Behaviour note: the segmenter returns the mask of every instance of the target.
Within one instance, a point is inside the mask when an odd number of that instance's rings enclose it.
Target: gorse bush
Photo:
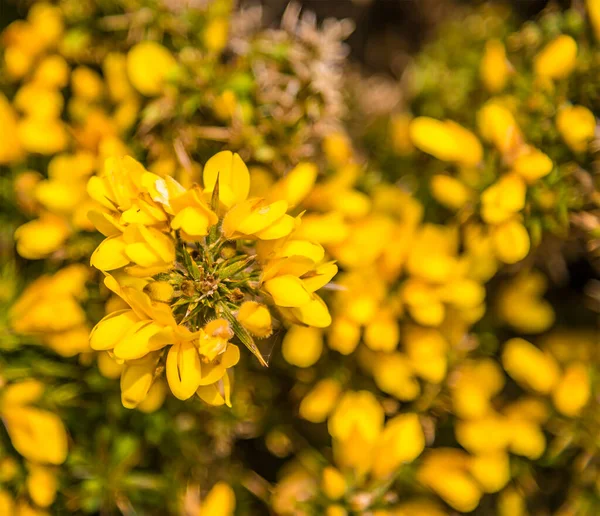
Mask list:
[[[278,28],[264,26],[260,7],[240,8],[231,1],[64,0],[34,3],[2,32],[0,47],[0,173],[2,204],[0,303],[0,514],[24,516],[48,514],[357,515],[529,514],[594,515],[600,511],[598,394],[600,201],[596,112],[600,109],[600,2],[589,0],[564,11],[550,7],[533,20],[520,22],[509,9],[496,5],[460,10],[415,57],[399,80],[368,77],[350,65],[344,41],[354,29],[348,20],[325,20],[321,25],[298,5],[289,4]]]

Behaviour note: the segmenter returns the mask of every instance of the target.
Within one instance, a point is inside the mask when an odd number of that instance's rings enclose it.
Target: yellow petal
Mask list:
[[[286,214],[277,221],[266,228],[254,234],[259,238],[265,240],[273,240],[282,238],[292,233],[296,226],[296,219]]]
[[[291,311],[298,320],[307,325],[319,328],[327,328],[331,323],[331,316],[327,306],[321,298],[317,294],[312,294],[312,298],[308,303],[296,308],[292,308]]]
[[[89,219],[100,233],[107,237],[114,236],[118,236],[125,230],[124,226],[119,223],[116,218],[109,214],[95,210],[91,210],[87,213]]]
[[[313,271],[311,271],[302,277],[302,281],[306,289],[310,292],[314,292],[327,285],[338,272],[338,266],[333,262],[329,262],[319,266]]]
[[[61,421],[55,414],[32,407],[11,407],[10,410],[4,410],[3,419],[8,433],[14,447],[22,456],[31,461],[46,464],[62,464],[67,457],[67,437],[65,429]]]
[[[207,215],[201,211],[193,207],[186,207],[175,216],[171,222],[171,227],[176,230],[181,229],[188,235],[197,239],[207,235],[211,222],[211,221]]]
[[[118,236],[108,237],[101,243],[91,256],[90,264],[100,270],[104,271],[108,271],[120,268],[129,264],[130,260],[125,253],[126,245],[121,235]]]
[[[156,354],[151,354],[139,360],[134,360],[126,362],[121,377],[120,385],[121,387],[121,398],[123,406],[130,409],[135,407],[146,398],[152,384],[156,368],[157,358]]]
[[[90,335],[90,346],[95,350],[109,350],[114,348],[133,328],[135,324],[139,322],[139,318],[133,310],[127,309],[111,313],[102,319],[93,329]]]
[[[311,296],[304,286],[300,279],[291,275],[283,275],[269,280],[264,283],[264,288],[273,298],[276,304],[283,307],[298,307],[306,304],[311,301]]]
[[[121,339],[117,342],[113,350],[115,357],[124,360],[132,360],[142,358],[151,352],[164,347],[165,343],[162,341],[157,342],[150,339],[162,329],[157,323],[149,321],[140,321],[134,325],[130,331]]]
[[[166,369],[167,380],[170,388],[174,395],[181,400],[185,400],[191,397],[199,387],[202,375],[200,359],[199,353],[193,343],[189,342],[175,344],[170,348],[167,356]]]
[[[205,190],[209,194],[213,192],[218,178],[219,184],[219,199],[223,205],[229,208],[246,199],[248,195],[250,184],[250,176],[247,168],[240,156],[229,151],[222,151],[209,159],[204,168],[203,175],[203,179]]]
[[[286,201],[289,209],[293,208],[299,204],[311,191],[315,182],[318,171],[317,167],[312,163],[300,163],[283,178],[270,188],[269,197],[269,201],[282,200]]]

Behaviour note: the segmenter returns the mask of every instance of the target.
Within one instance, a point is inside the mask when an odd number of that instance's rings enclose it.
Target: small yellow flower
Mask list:
[[[323,141],[323,150],[329,162],[334,166],[341,166],[349,162],[352,156],[351,144],[348,137],[344,134],[335,132],[336,133],[331,133],[326,136]]]
[[[235,494],[232,488],[226,482],[219,482],[213,486],[203,502],[202,502],[198,516],[233,516],[235,510],[236,504]]]
[[[49,213],[43,213],[40,218],[26,223],[18,228],[15,232],[15,239],[17,242],[17,251],[22,257],[35,260],[45,258],[50,255],[61,247],[70,235],[71,231],[64,219]]]
[[[521,132],[511,111],[498,100],[491,99],[478,111],[477,116],[479,131],[482,137],[487,141],[491,143],[506,157],[517,152],[523,144],[523,137]]]
[[[319,423],[325,421],[328,416],[333,409],[341,393],[341,386],[338,381],[331,379],[325,379],[318,382],[308,394],[303,398],[299,408],[300,415],[305,419],[314,423]]]
[[[328,421],[328,430],[334,441],[334,454],[341,465],[355,469],[360,473],[366,473],[371,466],[373,459],[372,454],[383,427],[384,419],[383,409],[375,397],[368,391],[346,392]]]
[[[542,274],[536,271],[522,273],[510,281],[500,289],[497,304],[497,311],[502,320],[517,330],[524,333],[540,333],[550,328],[554,322],[555,316],[552,306],[541,297],[547,287],[546,279]]]
[[[419,383],[415,377],[410,362],[406,356],[401,353],[391,353],[389,354],[379,354],[375,360],[373,371],[374,378],[377,385],[381,390],[403,401],[407,401],[415,399],[420,393],[420,387]]]
[[[410,362],[411,367],[416,375],[432,383],[440,383],[444,378],[446,374],[447,362],[446,354],[448,345],[441,332],[436,329],[430,328],[425,328],[414,325],[411,325],[404,329],[403,344]]]
[[[321,355],[323,347],[323,336],[321,331],[317,328],[297,326],[292,326],[285,335],[282,345],[282,355],[287,362],[298,367],[309,367],[316,363]]]
[[[373,466],[373,475],[377,478],[382,478],[387,477],[396,471],[403,464],[414,461],[422,452],[425,446],[425,437],[417,414],[410,413],[397,416],[389,420],[386,424],[377,444]]]
[[[51,55],[44,58],[35,69],[34,78],[34,83],[41,84],[48,88],[62,88],[67,85],[69,76],[69,66],[65,59],[59,55]]]
[[[49,507],[55,500],[58,484],[55,472],[46,466],[32,464],[29,467],[29,473],[27,477],[27,489],[31,498],[38,507]]]
[[[556,125],[559,132],[565,142],[573,152],[585,152],[589,144],[595,137],[597,124],[595,116],[590,110],[583,106],[566,106],[559,110],[556,119]]]
[[[463,127],[449,120],[441,121],[426,117],[417,117],[410,123],[410,134],[412,143],[419,149],[432,155],[439,159],[467,166],[475,166],[482,160],[483,150],[481,144],[475,135]]]
[[[57,119],[41,119],[33,117],[27,117],[20,120],[17,127],[17,134],[21,147],[30,153],[48,155],[55,154],[65,149],[68,144],[68,137],[65,124]]]
[[[532,184],[539,179],[548,175],[552,170],[554,165],[551,159],[544,153],[530,146],[526,146],[522,150],[513,163],[512,170],[524,179],[528,184]]]
[[[461,512],[470,512],[476,508],[482,495],[481,489],[468,470],[469,457],[461,450],[446,448],[437,448],[427,454],[417,473],[417,477],[420,482],[434,491],[453,508]]]
[[[330,348],[344,355],[347,355],[353,352],[356,348],[360,340],[361,332],[360,325],[351,320],[347,317],[340,315],[333,318],[332,323],[328,330],[328,344]]]
[[[553,79],[562,79],[568,77],[575,67],[577,55],[577,44],[571,36],[565,35],[560,35],[545,46],[534,58],[534,70],[537,76]]]
[[[585,364],[576,362],[569,365],[552,392],[552,396],[553,402],[557,409],[563,414],[570,417],[575,417],[579,415],[581,411],[588,402],[591,394],[590,378],[588,368]]]
[[[23,457],[35,463],[59,465],[65,461],[67,454],[67,437],[65,429],[60,419],[53,413],[29,406],[39,399],[43,393],[43,385],[33,381],[25,381],[10,385],[5,388],[1,399],[0,411],[7,431],[14,447]]]
[[[502,362],[506,371],[515,381],[540,393],[546,394],[550,392],[559,379],[559,370],[555,360],[548,354],[542,351],[523,339],[519,338],[513,338],[506,342],[502,354]]]
[[[525,258],[529,252],[531,243],[528,232],[521,222],[513,219],[494,227],[492,233],[492,240],[495,253],[498,259],[507,264],[513,264]]]
[[[71,77],[71,87],[73,91],[73,94],[86,100],[87,101],[97,101],[103,95],[104,85],[102,79],[98,73],[87,67],[81,66],[73,70]]]
[[[216,18],[209,22],[203,34],[203,40],[204,44],[208,50],[217,53],[221,52],[225,47],[227,43],[229,28],[229,21],[224,18]]]
[[[148,96],[156,96],[161,93],[168,77],[173,74],[177,67],[177,63],[171,52],[158,43],[153,41],[145,41],[135,45],[129,52],[127,56],[127,72],[132,85],[142,94]]]
[[[590,20],[596,39],[596,40],[600,40],[600,4],[595,0],[586,0],[586,6]]]
[[[483,58],[480,67],[480,76],[487,90],[491,93],[497,93],[501,91],[505,88],[510,70],[504,46],[499,40],[489,40],[486,44]]]
[[[504,452],[493,452],[473,456],[470,462],[470,471],[484,492],[489,493],[494,493],[500,491],[509,481],[511,476],[510,471],[510,464],[508,455]]]
[[[481,195],[482,208],[481,213],[483,220],[489,224],[498,224],[506,221],[525,207],[526,187],[525,182],[520,175],[514,173],[504,175],[495,183],[484,191]]]
[[[430,181],[430,189],[433,196],[439,203],[448,208],[454,210],[458,210],[465,206],[472,196],[471,192],[462,182],[457,179],[447,175],[434,175]]]
[[[395,350],[398,345],[400,337],[400,329],[394,313],[389,310],[382,310],[366,325],[364,336],[364,342],[371,350],[378,351],[391,352]]]
[[[347,488],[347,483],[342,473],[337,469],[331,466],[329,466],[323,469],[321,482],[322,486],[322,489],[326,496],[331,500],[338,500],[345,495]]]

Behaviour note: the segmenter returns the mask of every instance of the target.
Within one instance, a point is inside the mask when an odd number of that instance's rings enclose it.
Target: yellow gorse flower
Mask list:
[[[239,155],[224,151],[209,159],[203,170],[204,189],[197,185],[186,188],[170,177],[163,178],[146,170],[131,157],[108,159],[101,175],[92,177],[87,185],[89,193],[104,209],[90,212],[90,218],[106,237],[93,254],[90,264],[106,273],[105,285],[125,301],[130,308],[110,313],[92,331],[90,341],[92,349],[107,351],[125,364],[121,379],[124,406],[132,407],[141,403],[151,388],[156,371],[164,366],[169,387],[176,397],[186,400],[195,393],[210,404],[230,403],[230,383],[227,371],[241,358],[238,347],[229,341],[235,337],[265,363],[253,339],[269,337],[275,324],[294,325],[284,342],[284,354],[296,335],[328,326],[331,321],[327,306],[315,292],[327,284],[337,272],[337,265],[326,261],[323,247],[294,234],[299,221],[288,213],[289,181],[313,183],[315,171],[310,167],[295,170],[275,188],[272,199],[248,198],[251,176]],[[308,364],[307,358],[297,358],[299,363]],[[311,348],[302,346],[304,355]]]
[[[67,454],[67,435],[62,422],[58,416],[48,411],[36,407],[35,404],[42,398],[44,391],[44,385],[36,380],[25,380],[5,386],[0,393],[0,414],[14,448],[24,457],[33,463],[39,464],[56,465],[61,464],[65,461]],[[39,494],[45,501],[51,496]]]

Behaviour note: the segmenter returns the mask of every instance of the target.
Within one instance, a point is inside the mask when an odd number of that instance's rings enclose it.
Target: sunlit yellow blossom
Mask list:
[[[477,455],[472,458],[470,464],[470,472],[482,488],[483,492],[492,493],[497,492],[505,486],[510,479],[510,465],[508,455],[503,452],[492,452],[492,453]]]
[[[541,393],[549,393],[559,379],[559,369],[554,359],[548,354],[542,351],[523,339],[515,338],[506,342],[502,354],[502,362],[506,370],[511,377],[523,385]]]
[[[287,333],[282,344],[282,353],[286,361],[291,364],[301,367],[308,367],[314,364],[319,358],[321,354],[323,346],[323,336],[321,331],[316,328],[310,328],[298,326],[293,326]]]
[[[587,403],[590,397],[590,381],[588,367],[582,363],[573,363],[568,366],[552,392],[552,396],[554,404],[561,413],[571,417],[576,417]]]
[[[410,326],[404,329],[403,345],[406,350],[412,368],[415,374],[428,381],[434,383],[438,383],[442,381],[446,373],[447,363],[446,352],[448,344],[440,332],[436,329],[424,328],[416,326]]]
[[[330,379],[325,379],[317,383],[314,387],[303,399],[300,405],[299,410],[300,415],[305,419],[314,423],[323,422],[334,408],[338,398],[341,393],[341,385],[336,380]]]
[[[435,199],[443,205],[453,210],[458,210],[464,206],[471,198],[471,193],[465,185],[458,180],[450,176],[444,175],[436,175],[431,178],[430,185],[431,192]]]
[[[130,81],[137,90],[144,95],[149,96],[155,96],[161,93],[167,79],[176,69],[177,63],[175,59],[167,49],[158,43],[153,41],[144,41],[134,46],[129,52],[127,56],[127,70]]]
[[[480,143],[475,135],[463,127],[451,121],[440,121],[426,117],[417,117],[411,122],[410,131],[412,143],[418,148],[442,160],[467,165],[477,165],[482,159],[483,151]]]
[[[328,422],[329,432],[334,440],[334,452],[339,458],[339,462],[345,466],[355,468],[359,471],[366,471],[373,461],[372,452],[383,426],[384,415],[383,410],[374,396],[366,391],[345,393]]]
[[[418,480],[434,491],[456,510],[463,512],[469,512],[476,508],[482,495],[481,489],[468,470],[469,458],[463,451],[456,449],[440,448],[431,451],[427,454],[418,472]]]
[[[589,144],[595,136],[597,123],[594,115],[590,110],[583,106],[574,105],[576,106],[567,106],[559,109],[556,119],[556,125],[559,132],[567,145],[575,152],[585,152]]]
[[[464,363],[456,373],[456,377],[452,386],[452,397],[454,409],[457,415],[464,418],[480,418],[486,415],[491,409],[491,398],[499,392],[504,385],[505,379],[502,371],[498,364],[491,359],[481,359],[481,360]]]
[[[0,412],[13,446],[22,456],[33,462],[43,464],[61,464],[67,458],[67,437],[65,429],[58,416],[50,412],[30,406],[42,396],[44,389],[43,385],[33,379],[12,384],[5,388],[0,399]]]
[[[492,240],[495,253],[498,259],[503,262],[509,264],[515,263],[526,257],[529,252],[531,246],[529,235],[525,227],[517,220],[513,219],[494,227],[492,231]]]
[[[477,116],[479,131],[482,137],[491,143],[502,153],[507,157],[519,150],[523,143],[523,136],[511,111],[497,100],[493,99],[489,101],[478,111]]]
[[[58,483],[55,472],[46,466],[32,465],[29,466],[29,473],[27,479],[27,486],[29,494],[37,506],[42,507],[49,507],[54,501],[56,494]]]
[[[499,40],[491,40],[486,43],[484,55],[480,67],[480,73],[482,81],[489,92],[493,93],[497,93],[504,89],[507,82],[510,70],[504,46]]]
[[[485,190],[481,195],[482,209],[482,217],[488,224],[496,224],[504,222],[523,209],[525,205],[526,185],[522,177],[516,174],[508,174],[500,178],[496,183]]]
[[[323,470],[322,477],[322,488],[327,497],[331,500],[337,500],[344,496],[347,489],[347,483],[342,473],[334,467],[328,466]]]
[[[375,452],[375,456],[373,466],[373,475],[380,478],[388,476],[398,469],[402,464],[411,462],[419,456],[425,447],[425,438],[421,424],[417,415],[409,413],[400,415],[393,418],[387,422],[378,442]]]
[[[541,297],[547,286],[546,278],[538,271],[531,271],[522,273],[510,281],[500,289],[497,305],[499,315],[507,324],[524,333],[540,333],[548,329],[554,322],[554,312],[551,305]]]
[[[214,52],[219,52],[226,46],[227,42],[229,27],[228,19],[218,18],[210,21],[203,34],[203,42],[208,49]]]
[[[547,175],[552,171],[553,163],[551,159],[544,153],[534,148],[527,146],[521,152],[515,160],[513,164],[513,171],[520,176],[525,179],[528,184],[532,184],[537,180]]]
[[[536,74],[542,77],[547,77],[551,79],[562,79],[570,75],[576,64],[577,50],[577,44],[573,38],[567,35],[560,35],[545,46],[534,58],[534,70]]]

